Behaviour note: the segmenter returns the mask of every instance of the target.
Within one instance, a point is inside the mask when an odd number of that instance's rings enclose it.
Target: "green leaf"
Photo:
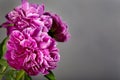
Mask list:
[[[7,66],[8,65],[6,60],[4,59],[0,59],[0,65]]]
[[[16,80],[20,80],[23,79],[23,78],[25,74],[26,73],[22,70],[20,71],[19,71],[16,77]]]
[[[32,80],[31,76],[30,76],[26,74],[25,75],[24,80]]]
[[[0,65],[0,75],[3,75],[7,68],[7,66],[4,66]]]
[[[45,77],[49,80],[56,80],[54,75],[52,71],[49,71],[49,74],[45,75]]]
[[[15,80],[14,74],[15,76],[17,72],[17,71],[14,70],[9,67],[8,67],[4,74],[3,75],[3,80]]]
[[[0,74],[4,74],[4,73],[6,70],[8,66],[7,63],[7,61],[3,59],[0,59]]]
[[[0,44],[0,59],[1,59],[6,50],[6,42],[8,38],[7,36]]]

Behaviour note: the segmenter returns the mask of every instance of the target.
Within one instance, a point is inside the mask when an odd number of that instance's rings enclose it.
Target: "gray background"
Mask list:
[[[69,25],[69,30],[71,34],[71,38],[68,42],[64,43],[59,43],[58,46],[60,48],[61,60],[57,69],[54,70],[57,80],[120,80],[120,0],[29,0],[30,2],[39,3],[44,3],[46,6],[46,11],[51,11],[57,13],[62,16],[63,20],[65,20]],[[7,13],[11,10],[16,6],[20,4],[20,0],[0,0],[0,23],[4,22],[5,20],[4,16]],[[6,36],[5,33],[5,29],[0,29],[0,42]],[[41,76],[36,76],[38,77],[34,77],[34,80],[40,80],[40,78],[42,78],[41,80],[47,80]]]

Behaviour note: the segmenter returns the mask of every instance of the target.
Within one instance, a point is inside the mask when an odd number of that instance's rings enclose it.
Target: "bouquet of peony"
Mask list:
[[[49,12],[45,12],[44,9],[45,8],[44,4],[39,5],[39,4],[30,3],[26,0],[22,0],[22,4],[16,7],[5,16],[6,18],[6,22],[3,23],[0,27],[1,28],[6,28],[7,30],[7,36],[0,44],[0,80],[32,80],[31,76],[35,76],[39,74],[43,74],[48,80],[56,80],[52,70],[56,68],[59,61],[60,61],[60,57],[59,50],[57,47],[57,42],[63,42],[67,41],[70,37],[70,33],[69,35],[67,24],[56,14]]]

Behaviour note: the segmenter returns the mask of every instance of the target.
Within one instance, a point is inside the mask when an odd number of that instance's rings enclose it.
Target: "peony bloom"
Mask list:
[[[22,5],[21,5],[17,7],[13,9],[15,10],[13,10],[6,15],[6,17],[7,21],[0,26],[2,26],[6,28],[7,28],[7,32],[8,36],[13,30],[19,30],[21,31],[25,28],[30,27],[37,28],[41,26],[45,27],[44,28],[43,32],[44,31],[47,31],[48,32],[47,28],[48,29],[49,29],[52,23],[52,21],[51,17],[43,15],[45,16],[42,16],[42,15],[44,12],[44,7],[43,3],[42,5],[35,4],[31,4],[26,1],[28,0],[22,0]]]
[[[58,63],[60,59],[59,50],[57,49],[55,40],[48,36],[48,34],[44,33],[35,33],[36,30],[31,29],[31,31],[30,29],[26,29],[26,30],[23,30],[23,32],[17,31],[19,30],[14,30],[11,34],[7,44],[7,49],[8,49],[6,54],[6,58],[9,64],[9,65],[18,70],[24,69],[22,70],[24,70],[30,75],[37,75],[38,73],[47,74],[48,74],[49,71],[55,68],[56,68],[57,64]],[[24,34],[28,34],[29,33],[32,35],[26,35]],[[30,32],[27,32],[27,30],[29,30]]]
[[[53,22],[51,27],[48,33],[51,37],[56,39],[56,41],[60,42],[64,42],[68,40],[70,37],[70,35],[68,31],[68,27],[66,23],[62,21],[62,20],[57,14],[53,14],[48,12],[46,12],[43,14],[51,17],[53,21],[51,22]]]
[[[60,59],[59,51],[57,47],[56,46],[56,41],[60,42],[64,42],[68,40],[70,36],[69,31],[68,33],[68,28],[66,23],[62,21],[62,20],[57,14],[53,14],[49,12],[44,12],[44,5],[32,4],[28,3],[27,0],[22,0],[22,5],[19,6],[15,8],[10,12],[6,15],[6,17],[7,21],[1,25],[6,28],[7,28],[7,34],[9,37],[9,41],[8,39],[7,45],[6,60],[7,60],[9,65],[14,68],[18,70],[24,69],[29,75],[36,75],[40,73],[44,74],[45,75],[49,73],[49,71],[55,69]]]
[[[68,31],[68,27],[66,23],[62,21],[62,20],[57,14],[53,14],[49,12],[44,12],[44,5],[32,4],[28,3],[27,0],[22,0],[22,5],[18,6],[19,7],[14,8],[14,10],[8,13],[6,16],[7,21],[1,25],[6,28],[7,28],[7,33],[8,35],[12,33],[11,32],[14,30],[18,30],[21,31],[25,28],[31,27],[34,28],[38,28],[42,26],[43,27],[42,32],[48,32],[49,35],[57,41],[59,42],[63,42],[67,41],[70,37],[70,35]]]

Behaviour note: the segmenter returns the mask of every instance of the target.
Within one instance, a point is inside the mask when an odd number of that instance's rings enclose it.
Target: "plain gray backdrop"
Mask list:
[[[120,0],[28,0],[32,3],[44,3],[46,7],[46,11],[50,11],[58,14],[61,15],[62,19],[67,22],[69,26],[69,30],[71,34],[71,38],[68,42],[64,43],[58,43],[58,46],[60,50],[61,60],[58,67],[54,70],[57,80],[120,80]],[[4,16],[15,7],[20,4],[20,0],[0,0],[0,24],[5,21],[5,17]],[[0,29],[0,41],[4,40],[3,39],[6,35],[6,30],[4,29]],[[32,77],[35,79],[33,80],[48,80],[41,76]]]

